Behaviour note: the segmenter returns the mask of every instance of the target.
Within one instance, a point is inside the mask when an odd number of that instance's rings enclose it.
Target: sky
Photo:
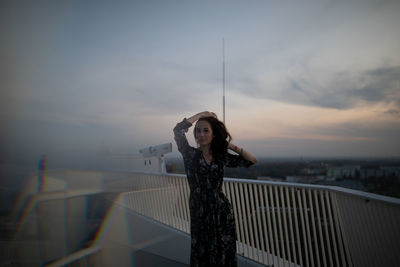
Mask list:
[[[173,142],[172,156],[177,156],[172,130],[176,123],[201,111],[214,111],[222,120],[222,39],[225,39],[226,125],[233,137],[233,142],[260,157],[400,157],[400,30],[400,1],[352,0],[279,1],[265,0],[239,1],[186,1],[182,0],[152,1],[7,1],[0,2],[0,82],[1,162],[24,161],[38,161],[42,154],[48,155],[49,163],[64,167],[115,154],[135,154],[143,147]],[[189,131],[188,140],[195,147],[194,140]]]

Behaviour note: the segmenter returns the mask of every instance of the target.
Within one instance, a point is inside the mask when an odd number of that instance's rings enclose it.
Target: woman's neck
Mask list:
[[[205,156],[211,155],[211,145],[209,144],[210,145],[200,146],[199,148]]]

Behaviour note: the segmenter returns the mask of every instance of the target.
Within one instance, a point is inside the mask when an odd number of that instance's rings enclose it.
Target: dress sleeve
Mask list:
[[[250,161],[245,159],[240,155],[233,155],[229,153],[227,153],[225,162],[225,166],[228,167],[245,167],[247,168],[254,164],[254,163]]]
[[[188,142],[186,137],[185,134],[188,130],[188,128],[192,126],[192,125],[193,124],[186,120],[186,117],[184,120],[176,125],[173,130],[174,134],[174,138],[176,142],[178,149],[178,150],[182,155],[184,157],[188,154],[191,149]]]

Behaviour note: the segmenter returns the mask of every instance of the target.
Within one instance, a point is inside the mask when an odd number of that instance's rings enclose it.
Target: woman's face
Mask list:
[[[214,137],[213,134],[211,126],[209,122],[204,120],[199,120],[201,121],[198,121],[195,127],[195,138],[197,143],[201,146],[207,145],[211,144],[213,137]]]

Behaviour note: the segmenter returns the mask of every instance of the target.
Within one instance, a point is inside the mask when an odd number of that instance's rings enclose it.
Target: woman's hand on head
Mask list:
[[[207,111],[202,111],[204,112],[201,112],[187,119],[188,122],[193,123],[200,119],[200,118],[207,117],[213,117],[217,119],[217,115],[215,113]]]
[[[201,117],[212,117],[217,118],[217,115],[213,112],[205,111],[200,113],[201,115]]]

